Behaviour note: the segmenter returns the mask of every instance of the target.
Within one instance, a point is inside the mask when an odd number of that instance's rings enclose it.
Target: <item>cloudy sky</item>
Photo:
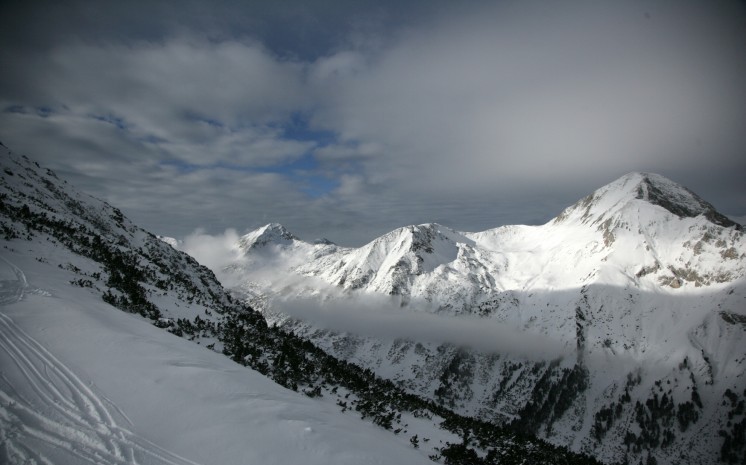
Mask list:
[[[212,235],[234,227],[240,232],[278,221],[305,240],[324,236],[343,245],[359,245],[393,228],[412,223],[438,222],[460,230],[480,230],[512,223],[542,224],[582,196],[630,171],[656,171],[694,190],[726,214],[746,216],[746,3],[742,1],[582,1],[546,2],[354,1],[8,1],[0,4],[0,142],[43,163],[88,192],[121,207],[130,218],[155,233],[181,238],[199,228]]]

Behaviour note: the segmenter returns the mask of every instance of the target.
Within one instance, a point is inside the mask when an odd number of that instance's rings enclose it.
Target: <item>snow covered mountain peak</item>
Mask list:
[[[446,241],[451,242],[463,242],[474,243],[461,234],[449,228],[436,223],[426,223],[418,225],[411,225],[399,228],[387,234],[376,239],[367,245],[375,248],[386,247],[396,242],[407,247],[409,251],[430,254],[434,253],[438,242]]]
[[[505,226],[477,233],[463,233],[435,223],[405,226],[392,231],[357,249],[340,248],[295,261],[293,269],[302,275],[319,277],[330,284],[346,289],[401,296],[403,305],[416,300],[439,312],[456,313],[490,312],[493,302],[511,292],[527,293],[560,289],[580,289],[587,284],[652,289],[708,286],[739,280],[746,274],[743,229],[720,214],[708,203],[686,188],[658,174],[636,172],[628,174],[597,190],[564,211],[554,220],[542,226]]]
[[[474,241],[456,231],[435,223],[426,224],[405,226],[394,230],[357,249],[340,249],[335,253],[322,256],[315,262],[309,262],[297,269],[303,275],[319,275],[331,283],[341,286],[346,289],[363,289],[384,294],[408,296],[415,277],[430,273],[458,258],[460,247],[474,245]]]
[[[688,189],[660,175],[649,173],[643,173],[643,178],[639,185],[637,198],[662,207],[680,217],[695,217],[703,214],[711,222],[720,226],[727,227],[735,226],[737,230],[742,230],[739,225],[715,210],[713,206]]]
[[[282,225],[278,223],[270,223],[266,225],[248,233],[241,237],[238,242],[238,246],[245,253],[265,246],[269,244],[284,245],[289,245],[294,241],[299,240],[299,238],[292,234]]]
[[[725,227],[733,227],[740,231],[742,227],[715,210],[713,206],[685,187],[659,174],[642,172],[631,172],[600,188],[563,211],[553,222],[560,223],[576,220],[582,223],[596,224],[624,211],[639,211],[646,208],[642,205],[650,205],[662,208],[679,218],[692,218],[702,215],[711,223]]]

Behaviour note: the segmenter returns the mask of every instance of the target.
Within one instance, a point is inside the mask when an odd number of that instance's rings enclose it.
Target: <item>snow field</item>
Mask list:
[[[341,414],[331,400],[314,400],[288,390],[214,352],[155,328],[142,318],[112,308],[85,290],[66,285],[70,273],[32,259],[33,254],[3,253],[4,258],[24,269],[31,286],[55,290],[47,296],[24,292],[19,301],[5,303],[0,309],[0,359],[2,363],[0,418],[3,433],[0,442],[0,456],[5,462],[140,464],[229,464],[430,463],[424,451],[414,449],[406,440],[360,420],[354,415]]]

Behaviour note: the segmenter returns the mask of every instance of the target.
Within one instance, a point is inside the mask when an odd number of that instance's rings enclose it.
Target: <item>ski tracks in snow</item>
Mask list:
[[[125,465],[198,465],[193,462],[170,452],[120,426],[106,404],[111,405],[117,414],[132,426],[125,414],[105,396],[98,394],[70,369],[44,347],[15,324],[11,318],[0,311],[0,359],[7,361],[0,368],[0,462],[50,464],[62,460],[66,462]],[[27,284],[23,272],[3,258],[16,274],[16,282],[3,281],[0,305],[20,301]]]
[[[24,273],[16,266],[5,258],[0,256],[0,259],[8,265],[16,277],[16,280],[0,280],[0,305],[16,302],[22,300],[25,289],[28,287],[27,281]]]

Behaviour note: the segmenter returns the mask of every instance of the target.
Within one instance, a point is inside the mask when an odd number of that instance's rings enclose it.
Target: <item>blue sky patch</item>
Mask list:
[[[253,169],[254,172],[273,173],[284,175],[297,184],[300,191],[305,193],[314,198],[320,197],[330,192],[339,186],[339,181],[328,175],[320,174],[320,166],[318,161],[311,152],[307,152],[301,157],[288,163],[280,164],[272,166]]]
[[[26,114],[26,110],[24,105],[20,105],[16,104],[15,105],[11,105],[6,107],[3,111],[6,113]]]
[[[283,130],[283,138],[300,141],[311,141],[316,142],[317,146],[322,147],[330,144],[336,142],[337,138],[336,133],[332,131],[312,129],[309,124],[310,123],[308,115],[300,112],[294,112],[287,123],[280,126]]]

